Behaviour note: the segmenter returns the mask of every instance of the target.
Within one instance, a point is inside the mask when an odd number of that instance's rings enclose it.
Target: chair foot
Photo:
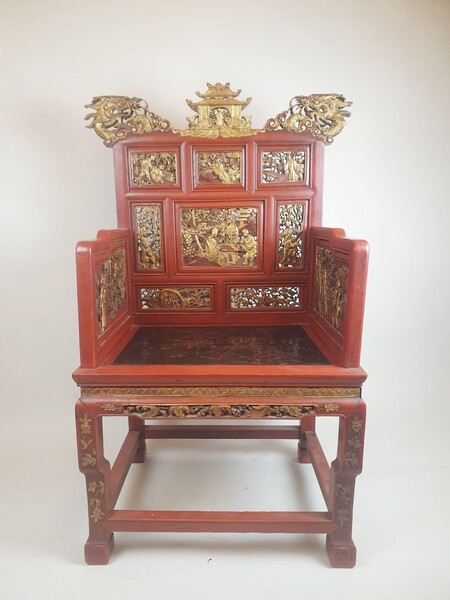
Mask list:
[[[344,543],[333,543],[329,534],[327,535],[326,544],[326,548],[331,566],[337,568],[353,568],[356,563],[356,548],[353,542],[342,544]]]
[[[108,564],[110,558],[114,547],[114,537],[113,533],[109,533],[107,540],[103,542],[97,541],[99,540],[92,541],[88,539],[85,545],[85,560],[88,565],[104,565]]]

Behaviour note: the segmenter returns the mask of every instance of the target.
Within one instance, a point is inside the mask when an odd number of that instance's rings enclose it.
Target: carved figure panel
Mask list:
[[[347,263],[334,257],[331,249],[323,247],[317,246],[315,254],[314,306],[314,310],[328,323],[338,332],[342,334],[344,325],[349,267]]]
[[[284,204],[279,206],[278,239],[278,262],[277,267],[283,269],[288,268],[301,268],[303,263],[302,244],[304,213],[304,204]]]
[[[137,187],[148,186],[158,186],[177,185],[178,180],[177,169],[177,158],[175,152],[157,152],[155,153],[132,153],[130,157],[131,167],[132,185]]]
[[[137,237],[137,245],[138,265],[139,269],[158,270],[162,269],[161,243],[161,215],[159,206],[136,206],[135,210]]]
[[[197,180],[199,184],[204,184],[223,185],[238,184],[242,183],[241,164],[241,151],[230,151],[228,152],[198,152],[196,155],[196,162]]]
[[[181,209],[182,262],[184,266],[192,267],[237,268],[251,268],[257,266],[258,251],[257,230],[258,208],[191,208]]]
[[[116,249],[111,253],[109,257],[105,262],[101,263],[100,268],[96,275],[97,305],[98,335],[100,335],[105,332],[110,322],[114,320],[124,304],[126,296],[126,276],[125,249]]]
[[[269,287],[234,287],[230,288],[230,303],[231,309],[245,310],[249,309],[260,310],[272,310],[300,308],[300,290],[298,286],[271,286]]]
[[[262,183],[267,184],[294,183],[304,182],[305,174],[305,161],[306,151],[302,150],[298,151],[266,151],[262,153]]]
[[[172,310],[201,309],[211,309],[211,288],[207,287],[202,288],[198,287],[194,288],[183,287],[171,288],[148,288],[141,288],[140,292],[141,308],[145,310],[166,309]]]

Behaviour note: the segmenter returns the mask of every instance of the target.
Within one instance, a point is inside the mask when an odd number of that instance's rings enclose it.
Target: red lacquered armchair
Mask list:
[[[367,375],[359,365],[368,253],[367,242],[347,239],[343,230],[321,227],[323,150],[343,128],[349,102],[335,94],[294,97],[287,110],[268,121],[262,130],[253,130],[250,119],[240,114],[252,99],[240,100],[228,84],[217,84],[187,103],[194,112],[185,130],[175,130],[170,123],[149,111],[145,102],[137,98],[106,96],[93,98],[90,126],[113,151],[119,229],[99,232],[96,240],[77,244],[77,262],[81,365],[73,375],[82,392],[76,407],[79,464],[87,483],[89,536],[84,550],[87,563],[106,564],[112,552],[114,532],[127,531],[326,533],[326,547],[332,566],[353,567],[357,553],[352,539],[352,515],[355,479],[362,469],[365,416],[361,387]],[[131,464],[145,460],[146,438],[297,439],[299,462],[312,464],[328,510],[319,512],[252,512],[117,510],[115,505]],[[113,467],[103,456],[102,419],[106,416],[128,418],[129,430]],[[315,432],[315,417],[339,416],[337,458],[329,465]],[[222,425],[208,424],[208,419],[219,419]],[[289,421],[287,425],[272,424],[274,420]],[[252,419],[266,423],[252,426]]]

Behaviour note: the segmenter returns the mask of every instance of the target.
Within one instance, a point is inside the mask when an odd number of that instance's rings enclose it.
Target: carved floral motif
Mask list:
[[[103,481],[90,481],[87,486],[88,497],[89,515],[92,520],[96,523],[102,519],[106,515],[103,511],[104,495],[105,490]]]
[[[278,247],[278,268],[300,268],[302,265],[302,238],[303,232],[304,210],[303,204],[280,205],[279,220]]]
[[[257,260],[258,247],[257,240],[257,208],[190,208],[181,210],[181,226],[183,265],[188,266],[202,266],[226,268],[233,267],[255,267]]]
[[[180,287],[178,288],[141,288],[140,292],[141,302],[141,308],[146,310],[157,309],[207,309],[211,308],[211,288],[192,288]]]
[[[269,286],[256,288],[246,287],[233,287],[230,291],[230,303],[232,309],[275,309],[298,308],[300,305],[300,290],[298,286]]]
[[[96,449],[92,447],[93,443],[92,420],[86,412],[85,414],[78,418],[80,435],[79,439],[81,450],[81,456],[80,460],[82,468],[94,467],[97,464]]]
[[[135,208],[137,235],[138,257],[138,265],[140,269],[158,270],[162,267],[161,248],[161,236],[160,231],[161,225],[160,206],[137,206]]]
[[[108,320],[113,321],[116,317],[125,302],[126,294],[126,273],[125,250],[122,248],[112,251],[108,259],[100,265],[100,269],[96,276],[97,298],[97,314],[99,326],[99,335],[105,332],[108,325]]]

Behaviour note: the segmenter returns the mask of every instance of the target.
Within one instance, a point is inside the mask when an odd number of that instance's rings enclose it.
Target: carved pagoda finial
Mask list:
[[[198,114],[187,118],[189,124],[188,129],[180,131],[181,135],[187,136],[216,138],[220,136],[225,137],[236,137],[256,134],[258,130],[253,130],[251,126],[251,117],[241,116],[241,111],[250,103],[251,97],[244,100],[238,100],[237,97],[242,90],[232,91],[229,83],[224,84],[218,83],[214,85],[207,83],[207,91],[203,93],[197,92],[195,93],[202,100],[198,102],[186,101],[189,107]]]
[[[307,131],[313,135],[322,139],[329,145],[345,126],[345,117],[350,117],[351,113],[344,109],[353,103],[347,101],[343,95],[335,94],[314,94],[309,96],[296,96],[290,102],[287,110],[278,114],[275,118],[269,119],[264,126],[264,131],[272,131],[280,129],[288,131],[300,132]]]
[[[92,103],[84,106],[95,111],[87,115],[84,120],[93,119],[87,127],[92,128],[103,140],[105,145],[110,147],[119,140],[131,134],[141,134],[145,132],[160,131],[173,131],[170,122],[149,111],[147,103],[141,98],[121,96],[101,96],[93,98]]]

